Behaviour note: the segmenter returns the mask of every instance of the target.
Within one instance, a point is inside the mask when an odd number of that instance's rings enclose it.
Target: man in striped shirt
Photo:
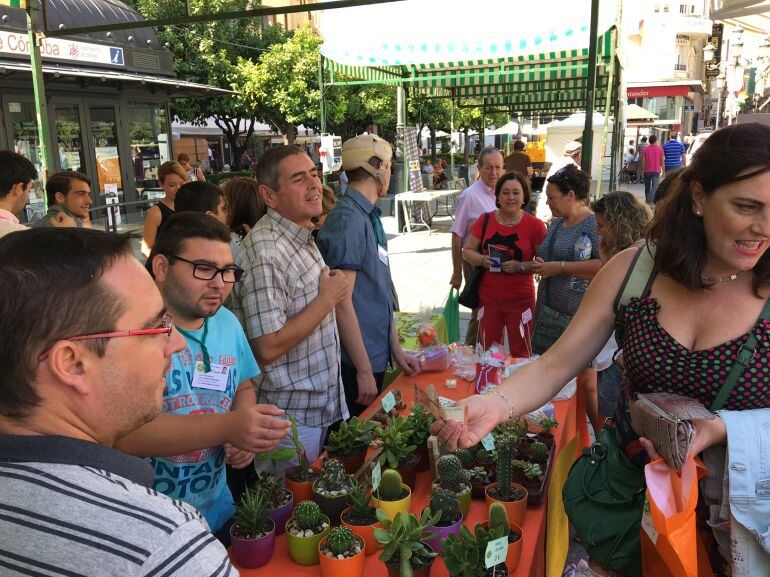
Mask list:
[[[0,240],[0,292],[5,300],[0,315],[0,399],[0,573],[4,576],[38,575],[53,576],[78,575],[128,577],[151,575],[229,577],[237,574],[220,543],[211,534],[203,518],[193,507],[153,491],[153,471],[146,462],[111,448],[117,439],[156,417],[162,409],[162,395],[171,355],[181,350],[185,343],[170,321],[157,288],[141,264],[132,257],[129,238],[93,230],[74,229],[35,229],[11,233]]]
[[[677,132],[673,132],[669,135],[669,139],[663,147],[665,155],[665,170],[667,171],[680,168],[686,166],[686,146],[677,140],[678,134]]]

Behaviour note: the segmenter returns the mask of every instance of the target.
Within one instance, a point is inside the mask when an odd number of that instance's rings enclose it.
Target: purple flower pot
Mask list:
[[[262,567],[270,561],[273,555],[275,544],[275,528],[267,535],[261,538],[248,540],[241,539],[234,535],[233,529],[238,524],[233,524],[230,529],[232,558],[239,567],[251,569]]]
[[[444,527],[442,526],[433,526],[428,529],[429,532],[435,532],[436,536],[431,538],[425,539],[424,542],[430,545],[433,549],[435,551],[440,554],[442,549],[441,544],[442,540],[447,538],[451,534],[459,536],[463,521],[462,516],[459,521],[453,525]]]
[[[276,529],[275,530],[276,535],[282,535],[285,531],[285,526],[292,513],[294,505],[294,497],[289,489],[284,489],[284,492],[292,496],[287,503],[276,509],[268,509],[266,513],[268,517],[274,521]]]

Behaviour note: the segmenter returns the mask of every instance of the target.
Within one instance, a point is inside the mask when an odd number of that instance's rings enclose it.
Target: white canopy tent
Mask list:
[[[565,145],[569,142],[581,139],[585,122],[585,112],[578,112],[563,120],[549,123],[547,127],[546,146],[546,162],[554,162],[563,156]],[[594,138],[591,173],[595,181],[599,176],[599,166],[602,154],[602,144],[600,138]],[[593,124],[595,132],[599,133],[604,130],[605,118],[603,114],[595,112],[593,116]],[[611,150],[612,130],[612,121],[610,121],[607,139],[607,150]]]

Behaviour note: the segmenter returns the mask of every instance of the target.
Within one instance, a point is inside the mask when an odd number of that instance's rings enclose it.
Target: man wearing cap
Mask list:
[[[557,172],[566,166],[572,164],[580,168],[582,157],[582,143],[579,141],[570,141],[565,145],[564,154],[562,157],[553,162],[546,176],[546,181]],[[548,224],[552,217],[551,209],[547,204],[547,196],[544,189],[538,196],[538,200],[536,210],[536,215],[539,219]]]
[[[387,194],[391,173],[392,147],[378,136],[365,133],[344,143],[342,149],[342,163],[349,180],[347,191],[329,214],[317,237],[317,243],[328,266],[334,269],[340,269],[354,288],[351,296],[337,306],[337,323],[342,345],[342,376],[348,408],[351,415],[358,415],[376,398],[381,388],[384,374],[391,357],[409,374],[419,371],[419,361],[404,353],[393,327],[392,313],[394,309],[391,272],[390,272],[386,238],[376,202]]]
[[[449,283],[455,288],[459,290],[463,275],[467,283],[473,271],[473,267],[462,260],[462,247],[471,227],[481,215],[495,210],[496,206],[495,187],[499,178],[503,173],[503,156],[494,146],[487,146],[480,151],[478,158],[479,179],[460,194],[457,204],[455,218],[451,228],[452,238],[451,249],[452,253],[453,273]],[[476,344],[478,332],[477,312],[474,308],[469,321],[465,341],[466,345],[472,346]]]

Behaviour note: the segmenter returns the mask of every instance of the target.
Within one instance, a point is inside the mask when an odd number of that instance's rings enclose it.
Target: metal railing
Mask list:
[[[141,220],[137,222],[133,223],[128,222],[128,217],[132,215],[126,212],[120,213],[121,219],[126,218],[125,226],[127,230],[133,230],[142,226],[147,211],[158,202],[159,199],[147,199],[143,200],[115,203],[96,206],[90,209],[88,213],[95,214],[104,214],[99,218],[92,218],[91,222],[94,227],[101,226],[103,221],[104,231],[118,233],[121,226],[117,224],[117,218],[113,218],[123,207],[137,207],[141,205],[146,205],[146,209],[140,210],[132,214],[141,214]],[[139,225],[132,229],[131,225]],[[113,217],[109,218],[111,210]]]

